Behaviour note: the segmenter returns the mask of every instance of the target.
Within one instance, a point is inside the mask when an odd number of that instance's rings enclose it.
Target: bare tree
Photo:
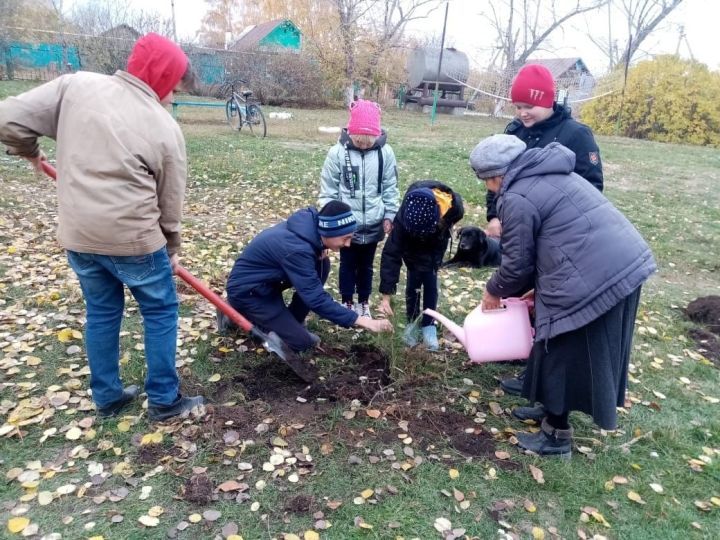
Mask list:
[[[345,99],[347,105],[352,101],[354,91],[353,84],[355,76],[356,66],[356,42],[358,34],[360,20],[379,0],[332,0],[337,10],[339,21],[339,32],[343,50],[345,64],[344,68],[345,82],[346,87],[345,92]]]
[[[123,0],[89,0],[81,4],[75,4],[69,14],[65,17],[69,26],[79,33],[91,35],[98,35],[124,24],[143,34],[154,32],[170,37],[172,36],[172,22],[170,18],[163,17],[160,13],[154,11],[138,9],[133,9]],[[52,0],[59,14],[62,9],[62,0]]]
[[[575,16],[597,9],[605,4],[607,0],[576,0],[573,6],[558,12],[555,1],[549,2],[541,0],[505,0],[503,9],[496,8],[497,2],[490,2],[490,13],[484,14],[496,32],[497,47],[501,52],[499,57],[503,71],[509,75],[513,73],[526,62],[531,55],[540,50],[546,43],[550,35]]]
[[[608,37],[595,37],[596,31],[588,32],[588,36],[593,43],[604,52],[608,59],[609,66],[611,70],[616,66],[629,64],[640,49],[642,44],[666,17],[681,4],[683,0],[620,0],[620,2],[608,2]],[[625,40],[621,48],[612,38],[612,20],[613,16],[612,8],[615,4],[621,18],[625,21],[626,29]]]
[[[201,21],[201,27],[198,33],[199,40],[202,45],[219,48],[223,48],[226,40],[226,33],[230,32],[231,38],[236,37],[242,29],[242,24],[240,20],[242,9],[241,0],[204,0],[207,5],[207,10]]]
[[[387,52],[397,46],[403,36],[408,23],[414,20],[425,18],[442,4],[444,0],[386,0],[377,4],[369,13],[370,24],[373,30],[373,40],[371,46],[371,51],[365,69],[365,78],[371,80],[376,72],[381,59]]]

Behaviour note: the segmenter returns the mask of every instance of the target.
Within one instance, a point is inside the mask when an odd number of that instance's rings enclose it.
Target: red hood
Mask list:
[[[188,59],[180,47],[170,40],[154,33],[149,33],[137,41],[128,59],[127,72],[147,83],[157,94],[160,99],[166,97],[176,86],[184,75],[188,65]]]

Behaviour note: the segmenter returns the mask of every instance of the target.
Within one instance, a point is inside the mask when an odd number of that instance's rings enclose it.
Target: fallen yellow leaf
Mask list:
[[[216,373],[217,374],[213,374],[210,378],[209,376],[208,382],[217,382],[221,380],[221,375]]]
[[[127,421],[122,421],[117,424],[117,430],[121,432],[125,432],[129,431],[130,427],[130,423]]]
[[[371,497],[374,493],[374,490],[370,489],[365,489],[367,490],[362,491],[360,495],[365,499],[367,499]]]
[[[315,531],[311,530],[307,530],[306,532],[305,530],[304,537],[303,535],[304,540],[319,540],[320,538],[319,534]]]
[[[202,520],[202,516],[200,514],[194,513],[189,516],[188,519],[191,523],[197,523],[201,521]]]
[[[458,470],[453,468],[449,470],[449,475],[451,479],[457,479],[459,476],[459,472]]]
[[[144,434],[141,440],[141,445],[156,444],[160,444],[163,440],[163,434],[159,432],[153,432],[155,433]]]
[[[639,504],[645,504],[645,502],[642,498],[637,492],[633,491],[629,491],[627,495],[629,499]]]
[[[66,435],[66,439],[71,440],[75,440],[79,439],[82,435],[82,431],[80,428],[76,427],[72,427],[71,429],[67,431]]]
[[[532,536],[534,540],[544,540],[545,536],[545,533],[543,529],[539,527],[533,527],[532,532]]]
[[[148,527],[154,527],[158,525],[160,520],[156,517],[147,515],[142,515],[138,520],[140,523]]]
[[[8,530],[12,533],[17,533],[21,532],[29,525],[30,521],[27,517],[15,517],[8,520],[7,525]]]

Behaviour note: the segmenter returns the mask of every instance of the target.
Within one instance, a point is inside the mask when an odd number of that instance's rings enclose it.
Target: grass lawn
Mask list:
[[[653,247],[660,270],[644,288],[634,345],[629,392],[618,432],[598,432],[586,416],[573,414],[577,443],[570,461],[520,455],[514,444],[514,432],[528,427],[510,417],[510,409],[523,401],[500,392],[497,381],[518,371],[518,365],[467,366],[465,353],[448,333],[438,354],[402,348],[403,317],[397,315],[394,335],[377,336],[336,327],[315,318],[308,325],[324,339],[317,363],[331,389],[306,388],[281,363],[241,335],[223,337],[214,332],[214,309],[186,286],[178,286],[181,302],[178,366],[186,394],[202,393],[213,403],[203,420],[150,425],[139,401],[117,420],[97,421],[88,393],[88,374],[82,339],[84,309],[78,285],[56,240],[55,186],[46,179],[35,177],[19,159],[0,158],[0,537],[140,539],[145,538],[360,538],[720,538],[720,376],[711,356],[695,338],[682,310],[695,297],[720,293],[720,154],[715,150],[601,136],[608,197],[630,218]],[[292,120],[268,120],[268,137],[263,140],[229,130],[222,109],[180,109],[180,124],[186,136],[190,169],[184,223],[183,265],[220,292],[237,253],[257,232],[315,201],[323,157],[337,136],[320,134],[317,127],[344,125],[344,111],[294,110]],[[504,123],[490,119],[441,116],[432,128],[427,116],[387,108],[383,120],[397,157],[402,188],[417,179],[439,178],[460,192],[466,201],[466,223],[484,225],[484,189],[469,171],[468,153],[481,137],[502,131]],[[459,322],[477,303],[490,270],[443,269],[439,310]],[[143,384],[142,329],[136,303],[128,298],[122,345],[123,382]],[[0,98],[25,90],[29,85],[2,82]],[[327,290],[337,290],[337,256]],[[55,143],[44,139],[42,146],[52,158]],[[398,294],[394,303],[402,313],[403,296]]]

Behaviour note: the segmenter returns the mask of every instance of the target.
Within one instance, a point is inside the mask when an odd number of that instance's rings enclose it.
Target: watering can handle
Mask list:
[[[521,302],[525,304],[529,312],[533,310],[535,302],[533,298],[522,298],[510,297],[508,298],[501,299],[501,307],[494,309],[486,309],[482,308],[483,313],[495,313],[504,311],[507,307],[506,301]]]

